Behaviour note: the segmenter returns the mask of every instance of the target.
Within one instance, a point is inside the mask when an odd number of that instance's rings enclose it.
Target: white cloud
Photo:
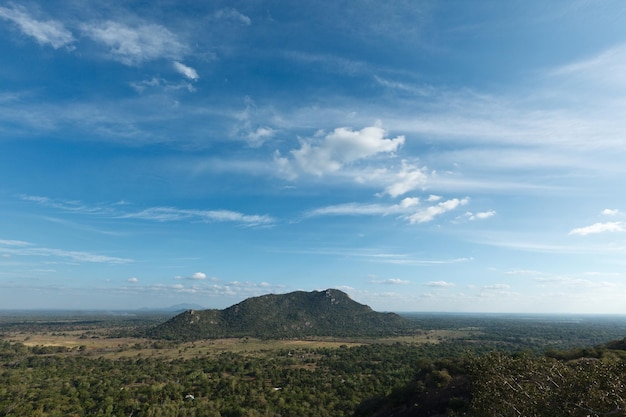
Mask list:
[[[139,281],[139,279],[135,277],[132,277],[127,280],[127,281],[131,283],[138,283]]]
[[[165,58],[170,59],[178,59],[187,52],[187,47],[179,41],[177,37],[165,27],[153,24],[145,24],[135,27],[131,27],[121,23],[110,21],[82,26],[84,33],[95,41],[109,48],[108,52],[111,58],[129,66],[135,66],[147,61]]]
[[[448,200],[439,203],[439,204],[432,206],[426,208],[408,216],[407,217],[410,223],[423,223],[432,221],[437,216],[441,215],[445,213],[453,210],[460,206],[465,205],[469,202],[468,198],[459,199],[455,198]]]
[[[439,287],[443,288],[448,287],[452,287],[456,286],[456,284],[449,282],[441,280],[439,281],[432,281],[425,284],[424,285],[432,287]]]
[[[481,220],[486,219],[495,216],[497,211],[491,210],[488,211],[475,213],[469,212],[468,211],[465,215],[470,221]]]
[[[237,10],[233,8],[226,8],[218,10],[214,13],[214,17],[218,19],[223,19],[235,21],[247,26],[251,25],[252,22],[250,18]]]
[[[396,197],[418,188],[424,186],[428,178],[426,167],[421,168],[410,164],[405,161],[402,161],[402,167],[400,171],[394,174],[394,177],[391,184],[385,188],[385,193],[392,197]]]
[[[620,213],[618,209],[605,209],[602,211],[602,215],[607,216],[614,216]]]
[[[23,7],[13,5],[13,8],[0,7],[0,17],[14,22],[24,34],[33,37],[41,45],[49,45],[56,49],[66,46],[72,49],[71,45],[75,40],[71,32],[65,28],[61,22],[52,20],[42,21],[34,19]]]
[[[191,275],[193,276],[189,277],[193,280],[203,280],[207,278],[206,274],[202,272],[197,272]]]
[[[381,153],[393,153],[404,144],[405,139],[403,135],[392,139],[385,138],[386,131],[378,126],[370,126],[357,131],[344,127],[336,128],[333,132],[326,135],[321,141],[307,140],[301,140],[301,145],[299,149],[295,149],[290,151],[293,158],[290,162],[301,171],[318,176],[339,171],[346,165]]]
[[[197,71],[191,67],[185,65],[180,62],[176,61],[174,61],[173,65],[176,71],[183,75],[187,78],[196,82],[199,78]]]
[[[626,232],[626,228],[622,222],[607,222],[605,223],[596,223],[592,225],[584,227],[574,229],[569,232],[569,235],[578,235],[585,236],[591,234],[595,234],[609,232]]]

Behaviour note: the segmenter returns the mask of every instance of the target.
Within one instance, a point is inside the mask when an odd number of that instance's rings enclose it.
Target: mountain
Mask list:
[[[191,340],[249,336],[270,339],[316,336],[352,337],[357,336],[385,336],[401,333],[414,328],[413,322],[394,313],[382,313],[373,311],[370,307],[353,301],[344,292],[334,289],[309,292],[299,291],[280,295],[272,294],[250,298],[223,310],[187,310],[164,323],[148,331],[148,336],[153,338],[183,340]]]

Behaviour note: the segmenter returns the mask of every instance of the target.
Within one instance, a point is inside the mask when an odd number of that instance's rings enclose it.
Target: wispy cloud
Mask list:
[[[311,210],[306,213],[306,217],[325,216],[334,215],[332,216],[343,215],[384,215],[406,213],[414,209],[414,207],[420,204],[419,198],[414,197],[412,198],[405,198],[397,204],[388,204],[390,205],[378,204],[348,203],[323,207]]]
[[[312,255],[319,255],[350,258],[361,258],[370,262],[394,264],[399,265],[430,266],[452,264],[470,262],[475,259],[471,257],[465,257],[445,259],[426,259],[407,253],[395,253],[382,250],[378,251],[374,249],[355,249],[333,248],[320,248],[316,249],[295,251],[290,249],[280,250],[281,253],[294,253]]]
[[[7,246],[16,246],[18,247],[31,246],[32,244],[28,242],[16,240],[4,240],[0,239],[0,245]]]
[[[42,196],[26,195],[20,195],[22,200],[36,203],[40,205],[64,211],[86,214],[92,214],[109,215],[114,213],[114,207],[104,205],[90,206],[78,200],[70,200],[54,199]]]
[[[72,34],[61,22],[53,20],[38,20],[34,18],[28,13],[27,9],[19,5],[11,4],[10,8],[4,7],[0,7],[0,17],[15,23],[24,34],[33,38],[41,45],[48,45],[56,49],[66,46],[69,49],[73,49],[72,45],[75,41]]]
[[[139,93],[143,93],[147,90],[155,90],[159,89],[166,92],[178,91],[182,90],[186,90],[190,92],[195,92],[196,88],[190,82],[186,81],[180,81],[172,82],[160,77],[152,77],[152,78],[139,81],[135,81],[128,83],[132,88]]]
[[[458,199],[458,198],[451,199],[441,202],[436,205],[428,207],[413,214],[406,216],[410,223],[423,223],[432,221],[436,217],[453,210],[460,206],[466,205],[469,201],[469,198]]]
[[[596,55],[568,64],[559,67],[549,72],[549,75],[558,78],[574,78],[578,81],[583,80],[587,83],[600,84],[609,87],[626,87],[626,83],[620,74],[626,71],[626,44],[620,44],[607,49]]]
[[[596,223],[592,225],[584,227],[572,229],[569,233],[569,235],[577,235],[584,236],[592,234],[596,234],[610,232],[626,232],[626,228],[623,222],[617,221],[619,222],[614,222]]]
[[[0,254],[4,254],[12,256],[42,257],[68,259],[73,262],[101,263],[118,264],[123,264],[133,262],[132,259],[116,257],[81,251],[75,251],[52,248],[38,247],[31,243],[19,241],[0,240]]]
[[[111,218],[141,219],[162,222],[184,221],[225,222],[241,223],[250,226],[270,225],[275,223],[275,219],[267,215],[246,214],[229,210],[207,210],[181,209],[173,207],[153,207],[137,211],[131,211],[130,205],[105,204],[90,206],[80,201],[57,200],[46,197],[23,195],[23,200],[37,203],[41,205],[65,211],[82,214],[95,215]]]
[[[233,222],[245,224],[252,226],[265,225],[270,225],[276,221],[271,217],[266,215],[250,215],[228,210],[198,210],[180,209],[172,207],[153,207],[142,211],[123,214],[118,216],[120,218],[131,218],[164,222],[188,220],[197,220],[207,222]]]
[[[308,66],[312,65],[327,72],[347,75],[352,76],[360,74],[370,74],[375,70],[365,62],[348,59],[344,57],[326,54],[317,54],[307,53],[300,51],[285,51],[283,54],[285,58],[289,59]]]
[[[431,281],[424,284],[424,285],[432,287],[447,288],[456,286],[456,284],[449,282],[441,280],[439,281]]]
[[[422,206],[419,198],[415,197],[408,197],[395,204],[376,204],[348,203],[323,207],[311,210],[306,213],[304,217],[329,216],[358,216],[367,215],[371,216],[376,215],[384,216],[396,214],[401,218],[407,220],[411,223],[424,223],[432,221],[439,216],[469,202],[468,198],[460,199],[456,198],[440,202],[434,205]],[[484,214],[482,218],[486,218],[490,215]]]
[[[82,29],[85,35],[107,48],[107,56],[128,66],[136,66],[148,61],[159,59],[167,59],[178,60],[189,51],[188,47],[179,40],[177,36],[161,25],[147,23],[131,26],[119,22],[108,21],[83,24]]]
[[[408,280],[396,279],[388,279],[382,282],[385,284],[396,285],[405,285],[410,284],[410,281]]]
[[[240,12],[236,9],[232,8],[224,8],[216,11],[213,15],[214,18],[222,20],[227,20],[232,21],[248,26],[252,24],[252,20],[247,16]]]
[[[496,284],[486,285],[481,288],[484,290],[492,290],[494,291],[507,290],[511,288],[511,286],[507,284],[500,283]]]
[[[411,283],[409,280],[405,280],[394,278],[390,278],[392,279],[379,280],[375,280],[369,281],[374,284],[393,285],[407,285]]]
[[[473,240],[477,243],[504,248],[540,253],[551,254],[622,254],[626,253],[626,246],[617,244],[593,244],[589,243],[581,244],[563,243],[551,241],[540,240],[536,233],[515,235],[510,233],[491,233],[480,238]]]
[[[232,130],[232,136],[236,139],[244,140],[250,147],[255,148],[262,146],[265,142],[273,137],[276,133],[275,128],[271,127],[269,122],[275,117],[273,110],[269,109],[260,108],[256,104],[253,99],[249,97],[244,97],[245,107],[242,111],[235,113],[234,117],[237,121]]]
[[[534,281],[543,286],[554,286],[562,288],[579,289],[579,290],[590,289],[615,289],[623,286],[623,284],[604,280],[600,281],[587,279],[574,276],[545,274],[534,278]]]

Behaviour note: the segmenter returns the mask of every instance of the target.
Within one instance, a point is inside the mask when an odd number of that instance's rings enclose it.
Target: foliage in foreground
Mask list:
[[[492,353],[472,360],[473,392],[472,406],[476,416],[568,417],[581,416],[595,417],[616,415],[621,416],[626,415],[626,365],[623,361],[604,362],[597,359],[583,358],[567,362],[547,357],[534,357],[527,355],[512,356],[499,353]]]

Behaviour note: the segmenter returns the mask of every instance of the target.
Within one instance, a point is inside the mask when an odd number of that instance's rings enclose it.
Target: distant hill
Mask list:
[[[148,336],[154,338],[180,340],[192,340],[230,337],[289,338],[316,336],[352,337],[357,336],[386,336],[408,331],[413,328],[414,322],[393,313],[382,313],[373,311],[370,307],[353,301],[344,292],[334,289],[309,292],[299,291],[281,295],[272,294],[250,298],[223,310],[187,310],[164,323],[148,331]]]
[[[197,304],[187,303],[181,303],[183,304],[178,304],[167,307],[144,307],[136,310],[142,312],[182,312],[188,310],[194,309],[195,310],[200,309],[204,309],[204,307]]]

